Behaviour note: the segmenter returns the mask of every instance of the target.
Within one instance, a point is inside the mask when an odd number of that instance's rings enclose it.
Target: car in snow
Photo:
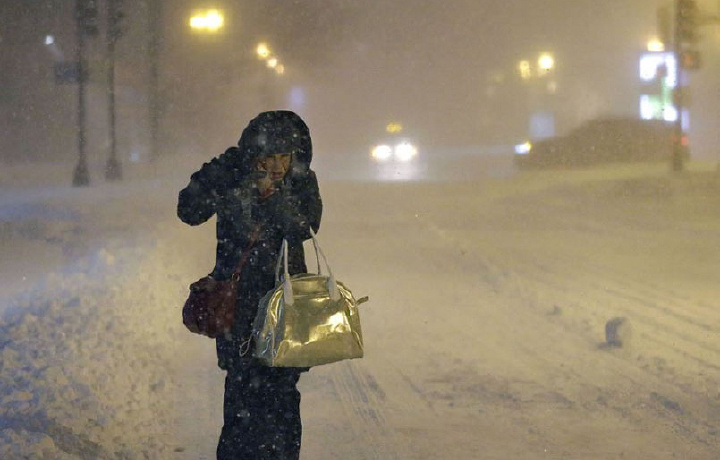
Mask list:
[[[372,146],[370,154],[373,161],[379,163],[390,163],[394,162],[401,163],[406,163],[412,161],[418,154],[418,149],[413,140],[407,137],[391,136],[384,139]]]
[[[385,134],[369,147],[371,171],[375,179],[383,181],[396,181],[417,180],[422,178],[426,172],[427,166],[420,156],[418,147],[415,139],[404,132],[401,124],[397,122],[391,122],[385,128]]]
[[[370,156],[373,162],[380,163],[406,163],[411,161],[418,155],[418,150],[414,141],[404,133],[403,125],[396,120],[387,124],[385,128],[385,136],[371,147],[370,152]]]
[[[658,120],[643,120],[631,118],[614,117],[590,120],[565,135],[517,145],[515,149],[514,164],[521,169],[552,167],[575,167],[611,163],[634,162],[653,162],[670,161],[673,147],[673,127],[669,123]]]

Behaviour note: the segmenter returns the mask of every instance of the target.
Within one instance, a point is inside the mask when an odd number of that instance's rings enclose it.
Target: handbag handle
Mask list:
[[[318,275],[323,275],[322,267],[320,262],[319,247],[315,234],[310,227],[310,231],[315,252],[316,256],[317,267],[317,271]],[[283,250],[281,245],[281,249],[276,263],[275,272],[275,284],[276,286],[280,284],[280,269],[282,265]],[[285,244],[285,238],[282,243]]]
[[[309,230],[317,253],[318,251],[322,258],[328,271],[328,279],[327,286],[330,296],[333,301],[339,300],[341,296],[339,292],[336,280],[333,274],[330,266],[324,253],[321,248],[318,240],[314,231],[310,228]],[[320,262],[318,257],[318,267],[320,267]]]
[[[278,259],[275,276],[276,286],[280,284],[280,266],[283,265],[283,278],[282,280],[284,301],[285,305],[293,305],[294,301],[292,286],[289,273],[288,264],[288,243],[286,239],[283,239],[282,247]],[[310,228],[310,234],[316,251],[316,255],[318,263],[318,275],[322,274],[320,263],[321,256],[328,272],[327,288],[331,300],[336,301],[341,298],[335,277],[332,272],[331,268],[312,228]]]

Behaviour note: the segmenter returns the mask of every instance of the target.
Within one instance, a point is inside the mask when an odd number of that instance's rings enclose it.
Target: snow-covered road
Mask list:
[[[699,165],[697,171],[671,177],[664,166],[636,166],[588,171],[527,173],[498,180],[479,176],[472,181],[416,183],[333,182],[319,170],[325,209],[320,237],[336,274],[360,296],[371,296],[361,311],[366,344],[366,358],[317,368],[302,377],[303,459],[668,459],[675,458],[716,459],[720,450],[720,312],[720,180]],[[63,193],[41,194],[13,209],[12,203],[28,194],[2,194],[0,240],[4,319],[0,327],[0,458],[105,458],[212,459],[220,426],[223,374],[216,368],[212,341],[185,332],[179,319],[188,284],[211,270],[214,247],[214,226],[184,227],[174,216],[175,196],[187,177],[177,170],[158,179],[106,185]],[[603,348],[605,321],[616,316],[626,316],[633,329],[631,345],[618,349]]]

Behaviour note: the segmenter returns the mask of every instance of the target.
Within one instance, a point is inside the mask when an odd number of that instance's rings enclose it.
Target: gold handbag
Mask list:
[[[258,313],[253,328],[253,336],[255,343],[254,355],[262,364],[272,367],[310,367],[348,359],[363,357],[363,341],[358,310],[358,304],[368,301],[367,297],[357,300],[344,284],[336,281],[312,230],[311,234],[318,259],[318,274],[305,273],[289,276],[287,259],[288,247],[287,240],[283,241],[276,269],[276,287],[270,291],[260,300]],[[320,266],[321,255],[329,275],[323,275]],[[281,262],[284,267],[284,275],[281,281],[279,275]]]

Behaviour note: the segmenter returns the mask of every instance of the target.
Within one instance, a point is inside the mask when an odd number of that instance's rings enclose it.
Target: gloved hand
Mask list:
[[[192,175],[192,179],[199,183],[203,189],[224,197],[228,189],[240,187],[252,180],[256,180],[257,173],[254,170],[254,162],[251,156],[244,152],[239,148],[234,145],[226,149],[224,153],[204,164],[201,169]]]
[[[264,171],[260,171],[255,168],[255,159],[251,152],[243,151],[239,148],[234,146],[228,148],[220,158],[221,162],[229,167],[233,172],[233,177],[237,184],[252,182],[262,179],[268,174]]]

